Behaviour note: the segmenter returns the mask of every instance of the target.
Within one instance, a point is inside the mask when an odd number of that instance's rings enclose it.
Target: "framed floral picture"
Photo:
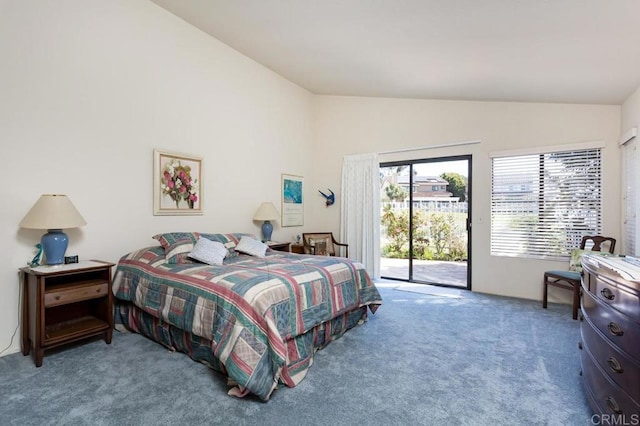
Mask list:
[[[203,215],[202,192],[202,158],[186,154],[158,150],[154,150],[153,186],[154,196],[154,215]]]

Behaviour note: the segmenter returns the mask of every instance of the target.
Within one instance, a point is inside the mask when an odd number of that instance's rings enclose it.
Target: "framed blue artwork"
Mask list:
[[[302,226],[304,223],[304,209],[303,194],[304,178],[300,176],[286,174],[282,174],[282,206],[281,210],[282,214],[281,226],[285,227],[298,226]]]

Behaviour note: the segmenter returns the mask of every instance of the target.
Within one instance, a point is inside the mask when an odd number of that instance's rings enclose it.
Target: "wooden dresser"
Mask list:
[[[632,276],[640,270],[639,259],[596,255],[583,255],[582,260],[583,272],[581,302],[581,343],[582,378],[587,398],[595,414],[618,416],[619,421],[637,419],[640,412],[640,288],[639,275]]]

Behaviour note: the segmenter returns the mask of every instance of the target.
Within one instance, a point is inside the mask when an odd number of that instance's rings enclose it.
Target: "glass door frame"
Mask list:
[[[467,160],[467,215],[465,228],[467,235],[467,253],[466,290],[472,290],[471,274],[472,256],[471,250],[472,244],[471,220],[472,208],[472,154],[461,155],[398,161],[386,162],[380,163],[379,168],[392,167],[409,166],[410,170],[409,177],[409,189],[413,188],[413,166],[417,164],[438,163],[444,163],[452,161]],[[413,192],[409,190],[409,257],[408,275],[407,279],[383,276],[380,278],[446,287],[459,288],[465,288],[451,284],[426,282],[413,279]]]

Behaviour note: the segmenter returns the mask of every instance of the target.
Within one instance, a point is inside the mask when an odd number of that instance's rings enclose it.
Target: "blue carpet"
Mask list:
[[[380,284],[384,305],[362,326],[357,327],[318,353],[306,379],[298,387],[277,389],[267,403],[254,398],[237,399],[226,394],[227,386],[224,378],[183,354],[171,352],[142,336],[115,332],[111,346],[97,340],[45,353],[43,367],[35,368],[31,357],[14,354],[0,358],[0,420],[3,425],[156,425],[164,424],[283,425],[589,425],[591,413],[583,394],[579,372],[579,322],[571,319],[570,306],[552,304],[546,310],[537,302],[463,292],[462,298],[438,297],[395,290]]]

